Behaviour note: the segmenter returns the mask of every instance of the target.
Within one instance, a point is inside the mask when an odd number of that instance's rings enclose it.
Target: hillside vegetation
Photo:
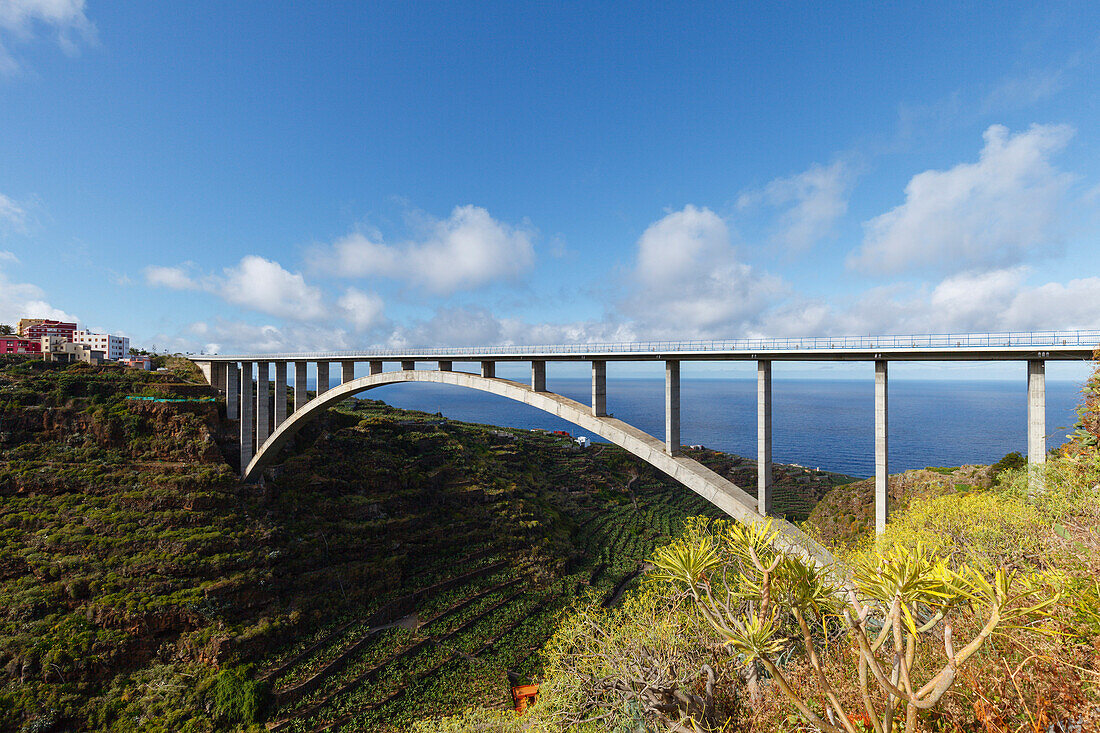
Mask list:
[[[366,400],[342,403],[301,433],[263,485],[240,485],[233,471],[235,426],[224,419],[224,405],[182,359],[160,373],[10,358],[0,365],[0,730],[212,731],[217,730],[406,730],[417,720],[444,716],[469,707],[502,712],[511,707],[509,685],[545,676],[543,647],[575,604],[614,610],[638,585],[647,557],[679,532],[687,516],[719,516],[706,502],[612,445],[581,451],[566,439],[542,433],[452,422]],[[776,501],[798,519],[845,477],[781,466]],[[703,450],[696,457],[750,490],[756,475],[752,461]],[[132,400],[137,396],[189,401]]]
[[[836,487],[813,512],[805,527],[830,543],[839,560],[835,566],[816,568],[771,552],[766,524],[747,528],[721,520],[692,518],[679,538],[657,549],[641,586],[613,610],[578,602],[544,649],[544,675],[539,702],[523,718],[472,708],[459,715],[421,721],[415,731],[678,731],[682,733],[741,731],[890,732],[904,730],[1073,733],[1100,730],[1100,376],[1087,383],[1074,437],[1039,470],[1037,483],[1011,455],[995,467],[932,468],[891,478],[891,492],[898,506],[882,536],[870,535],[870,496],[866,481]]]

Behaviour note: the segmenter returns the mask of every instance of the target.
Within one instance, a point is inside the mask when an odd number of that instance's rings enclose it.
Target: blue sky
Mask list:
[[[0,0],[0,323],[28,314],[63,315],[162,349],[221,351],[483,343],[1100,328],[1100,96],[1100,7],[1094,3],[836,4],[259,3],[102,3],[73,0]]]

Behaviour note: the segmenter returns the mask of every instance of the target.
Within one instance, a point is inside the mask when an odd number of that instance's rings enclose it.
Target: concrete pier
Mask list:
[[[257,362],[256,398],[256,446],[262,446],[269,436],[271,431],[270,421],[271,417],[270,410],[270,377],[269,362]]]
[[[602,360],[594,360],[592,363],[592,414],[596,417],[603,417],[607,415],[606,408],[606,361]]]
[[[227,419],[232,420],[238,419],[239,415],[239,411],[240,389],[239,385],[240,373],[238,364],[233,362],[227,363],[226,384],[226,393]]]
[[[665,362],[666,387],[665,392],[665,411],[666,415],[665,428],[665,435],[666,453],[671,456],[680,455],[680,361],[669,360]]]
[[[330,366],[329,362],[323,362],[319,361],[316,366],[317,374],[316,393],[319,396],[330,389],[330,376],[329,372]]]
[[[531,361],[531,386],[534,391],[539,392],[546,392],[546,362],[542,360]]]
[[[438,370],[441,371],[448,371],[448,372],[453,370],[453,365],[452,361],[446,361],[442,360],[438,362]]]
[[[383,362],[379,360],[373,360],[369,362],[369,371],[370,375],[374,375],[381,374],[383,370]]]
[[[487,378],[495,378],[495,362],[491,361],[481,361],[481,376]]]
[[[239,425],[240,433],[240,448],[241,470],[245,469],[254,455],[252,438],[253,434],[253,408],[254,402],[253,379],[253,366],[251,361],[241,362],[240,377]]]
[[[773,463],[772,458],[772,366],[770,361],[762,360],[757,362],[758,432],[757,511],[764,516],[772,512]]]
[[[887,360],[875,360],[875,522],[876,534],[884,531],[889,513],[888,474],[888,383]]]
[[[355,365],[355,361],[341,361],[341,384],[347,383],[355,379],[354,369]]]
[[[405,371],[410,371],[415,370],[415,361],[410,361],[406,360],[401,362],[401,369]]]
[[[308,396],[307,377],[308,362],[295,362],[294,403],[294,410],[296,411],[302,408],[309,400]]]
[[[287,419],[287,363],[281,361],[274,364],[275,379],[274,402],[274,428],[277,429]]]
[[[1045,398],[1045,360],[1028,360],[1027,365],[1027,411],[1029,491],[1043,491],[1045,487],[1043,472],[1046,457]]]

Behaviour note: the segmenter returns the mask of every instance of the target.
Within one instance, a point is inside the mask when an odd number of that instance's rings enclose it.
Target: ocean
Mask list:
[[[1026,387],[1023,379],[1008,381],[891,380],[889,389],[890,427],[889,464],[892,473],[915,468],[992,463],[1013,450],[1026,454]],[[773,380],[773,460],[778,463],[794,463],[866,478],[874,474],[873,380]],[[681,441],[748,457],[756,456],[756,379],[690,379],[681,380]],[[377,388],[361,395],[403,408],[439,413],[451,419],[519,428],[542,428],[584,434],[579,428],[556,417],[502,397],[446,385],[410,383]],[[608,379],[607,404],[609,413],[657,437],[664,437],[664,380],[638,378]],[[1080,399],[1079,383],[1047,380],[1047,416],[1048,448],[1060,445],[1076,420],[1075,409]],[[586,404],[590,402],[590,380],[585,378],[549,378],[547,388]]]

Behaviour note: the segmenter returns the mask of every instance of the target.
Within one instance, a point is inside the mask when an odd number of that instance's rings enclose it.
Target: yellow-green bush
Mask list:
[[[893,515],[882,535],[864,543],[854,554],[857,558],[872,553],[879,554],[889,548],[900,546],[915,548],[920,542],[933,554],[947,558],[952,564],[985,560],[998,567],[1038,566],[1044,551],[1044,536],[1050,532],[1040,512],[1033,506],[1013,495],[989,491],[914,500],[905,512]]]

